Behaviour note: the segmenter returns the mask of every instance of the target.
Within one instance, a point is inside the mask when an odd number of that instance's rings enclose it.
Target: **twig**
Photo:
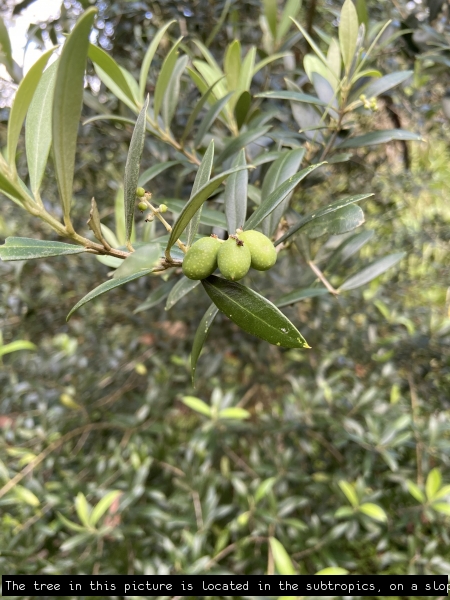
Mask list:
[[[310,267],[316,275],[322,282],[329,292],[335,296],[339,294],[338,290],[337,290],[330,284],[321,271],[314,263],[313,261],[308,261],[308,263]]]

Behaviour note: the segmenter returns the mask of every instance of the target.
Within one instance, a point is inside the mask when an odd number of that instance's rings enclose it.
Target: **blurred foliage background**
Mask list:
[[[312,179],[295,198],[301,207],[327,203],[338,193],[376,192],[364,205],[367,230],[376,230],[372,242],[347,264],[353,271],[386,251],[408,253],[399,266],[364,287],[338,297],[310,298],[283,309],[313,347],[310,351],[284,350],[258,341],[219,315],[212,328],[198,367],[196,389],[191,386],[189,360],[192,337],[209,301],[199,288],[178,303],[176,311],[164,311],[164,302],[139,313],[133,312],[157,286],[146,277],[101,297],[66,323],[65,317],[75,302],[106,277],[109,268],[90,257],[68,256],[39,261],[0,264],[0,484],[16,483],[1,497],[0,566],[2,573],[97,573],[110,574],[223,573],[248,574],[283,572],[283,559],[268,538],[279,540],[296,572],[307,575],[331,566],[362,574],[444,574],[450,571],[450,329],[449,255],[450,239],[449,111],[446,107],[450,60],[448,8],[440,2],[386,2],[367,2],[370,20],[380,24],[389,19],[395,37],[376,58],[384,72],[412,68],[414,76],[380,100],[380,110],[367,118],[420,132],[425,142],[397,142],[353,151],[349,161],[330,165],[327,177]],[[236,38],[265,52],[260,20],[264,4],[258,0],[127,2],[96,2],[99,11],[94,40],[136,76],[154,31],[173,17],[186,43],[200,38],[219,59],[225,46]],[[101,120],[80,129],[74,196],[86,199],[95,194],[104,222],[114,230],[114,200],[124,167],[132,126]],[[41,47],[66,33],[89,2],[65,1],[56,19],[30,26],[28,40]],[[335,33],[341,3],[305,0],[298,19],[318,39]],[[265,289],[289,292],[292,279],[309,280],[309,268],[293,244],[266,278]],[[46,237],[47,229],[10,202],[1,202],[0,240],[12,235]],[[86,82],[85,118],[92,115],[100,102],[106,112],[128,113],[106,90],[92,71]],[[180,184],[170,170],[151,181],[153,198],[178,197]],[[148,136],[143,157],[143,168],[168,159],[167,149]],[[295,78],[302,79],[302,59],[308,49],[304,39],[293,33],[290,45],[297,64]],[[60,209],[50,165],[42,198],[55,213]],[[12,80],[3,88],[5,101],[0,113],[0,135],[4,146]],[[11,24],[30,4],[9,2],[2,13]],[[288,67],[280,60],[270,69],[271,85],[280,87]],[[220,411],[230,406],[247,409],[249,419],[221,419]],[[74,222],[86,222],[86,202],[74,205]],[[191,106],[183,103],[174,118],[182,129]],[[8,345],[20,339],[33,343],[36,348],[13,351]],[[154,60],[160,65],[170,45],[166,39]],[[193,84],[186,80],[187,98],[197,98]],[[202,400],[203,404],[181,402],[186,395]],[[280,110],[290,115],[288,103],[279,103]],[[220,25],[211,40],[212,24]],[[88,512],[104,498],[96,513]],[[252,287],[263,285],[255,275]]]

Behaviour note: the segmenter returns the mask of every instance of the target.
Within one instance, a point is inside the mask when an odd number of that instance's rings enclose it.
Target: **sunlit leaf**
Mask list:
[[[243,408],[237,407],[229,407],[231,408],[226,408],[220,411],[218,415],[219,419],[226,419],[243,420],[248,418],[251,416],[249,412]]]
[[[121,100],[131,108],[136,110],[136,106],[134,96],[126,77],[120,67],[112,57],[101,48],[92,44],[89,44],[88,56],[92,61],[99,77],[108,88]]]
[[[88,503],[83,493],[79,492],[75,500],[75,506],[77,514],[80,520],[85,527],[90,528],[90,518],[91,508]]]
[[[36,350],[37,348],[34,344],[28,341],[24,340],[15,340],[17,341],[2,345],[0,342],[0,357],[4,356],[4,355],[19,351],[26,350]]]
[[[364,503],[359,506],[359,510],[371,518],[377,521],[383,522],[387,521],[387,516],[384,510],[379,506],[373,503]]]
[[[123,492],[118,490],[114,490],[107,493],[97,504],[92,510],[90,517],[90,523],[94,528],[99,520],[110,508],[114,502]]]
[[[429,473],[426,480],[425,489],[426,495],[428,500],[432,500],[440,488],[442,483],[442,478],[440,470],[437,468],[433,468]]]
[[[280,575],[296,575],[297,573],[295,569],[289,556],[284,547],[276,538],[270,537],[269,539],[270,547],[275,565],[277,570]]]
[[[205,416],[210,417],[211,415],[211,407],[201,400],[195,397],[189,396],[184,396],[181,401],[187,406],[193,410]]]
[[[359,503],[358,498],[353,485],[341,479],[338,483],[340,488],[350,503],[353,507],[357,507]]]
[[[257,503],[267,495],[273,487],[277,480],[277,477],[271,477],[266,479],[260,483],[255,493],[255,503]]]
[[[407,479],[406,484],[407,488],[409,492],[417,501],[424,504],[426,499],[424,494],[417,484]]]

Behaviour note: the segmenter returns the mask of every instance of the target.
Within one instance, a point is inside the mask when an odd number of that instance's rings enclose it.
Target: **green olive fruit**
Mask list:
[[[136,190],[136,195],[139,197],[143,197],[145,194],[145,189],[141,187],[138,187]]]
[[[143,212],[143,211],[147,210],[148,207],[146,203],[144,202],[139,202],[138,206],[139,210]]]
[[[250,267],[251,261],[251,256],[250,251],[246,244],[235,237],[229,237],[227,241],[222,244],[218,253],[218,265],[221,272],[226,279],[234,281],[241,279],[246,275]]]
[[[217,259],[218,253],[221,243],[217,237],[206,237],[199,240],[192,245],[186,254],[183,261],[182,268],[184,275],[190,279],[195,280],[200,280],[205,278],[212,274],[217,269]]]
[[[248,230],[238,234],[239,239],[241,239],[251,252],[251,267],[260,271],[264,271],[273,267],[277,259],[277,253],[273,244],[270,239],[263,234],[255,230]]]

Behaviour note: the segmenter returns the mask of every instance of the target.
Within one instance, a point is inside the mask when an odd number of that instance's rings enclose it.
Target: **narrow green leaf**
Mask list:
[[[141,277],[151,273],[153,269],[147,269],[125,277],[113,279],[105,282],[98,286],[81,299],[71,310],[66,317],[67,322],[69,320],[72,314],[82,306],[101,295],[115,288]]]
[[[358,36],[358,30],[359,26],[357,12],[354,4],[352,0],[345,0],[340,14],[339,31],[339,39],[342,57],[347,74],[349,73],[355,54]]]
[[[252,77],[253,77],[262,69],[269,64],[286,56],[289,55],[289,52],[279,52],[281,53],[276,53],[268,56],[262,60],[257,63],[254,67],[252,73]]]
[[[235,323],[245,331],[275,345],[291,348],[309,348],[302,335],[279,309],[272,303],[261,295],[237,282],[233,282],[211,275],[209,278],[202,280],[202,284],[214,304]]]
[[[225,186],[224,201],[228,232],[234,234],[238,227],[242,227],[245,221],[247,209],[247,197],[248,175],[247,169],[233,174],[229,176]],[[242,149],[233,163],[233,167],[246,165],[245,150]]]
[[[16,485],[13,489],[15,495],[18,500],[33,507],[38,507],[40,504],[38,497],[30,490],[20,485]]]
[[[367,32],[369,21],[368,12],[367,7],[366,0],[356,0],[356,9],[358,17],[358,21],[360,24],[364,24]]]
[[[219,419],[243,420],[248,418],[251,416],[249,411],[239,407],[229,407],[231,408],[226,408],[220,411],[218,415]]]
[[[335,251],[332,256],[330,262],[326,266],[326,270],[332,271],[335,266],[343,263],[360,250],[374,235],[374,230],[367,230],[350,237],[345,240]]]
[[[277,0],[263,0],[264,11],[264,15],[267,21],[268,25],[274,39],[276,39],[277,27]]]
[[[11,43],[9,36],[8,31],[4,22],[0,16],[0,57],[2,57],[5,64],[9,73],[13,72],[13,63]]]
[[[348,518],[354,516],[354,509],[348,506],[341,506],[335,511],[334,516],[337,518]]]
[[[108,120],[122,122],[128,124],[135,125],[135,121],[132,119],[124,117],[119,115],[109,114],[102,114],[100,115],[96,115],[89,118],[82,122],[83,127],[84,126],[91,123],[102,120]]]
[[[54,164],[65,220],[69,219],[71,206],[77,136],[83,99],[84,76],[89,45],[89,37],[91,29],[97,10],[90,7],[80,18],[66,40],[62,50],[57,71],[52,112],[52,131]]]
[[[269,539],[270,547],[274,561],[276,569],[280,575],[297,575],[297,573],[288,554],[283,546],[276,538],[270,537]]]
[[[159,243],[150,243],[138,248],[127,257],[116,270],[113,275],[113,279],[121,279],[142,271],[147,271],[155,267],[159,263],[161,256],[161,248]]]
[[[239,40],[235,40],[229,44],[226,50],[224,60],[224,70],[227,82],[228,90],[233,91],[238,89],[239,77],[241,69],[241,45]]]
[[[368,194],[363,194],[352,196],[342,200],[339,200],[302,218],[295,224],[282,236],[274,244],[278,245],[296,233],[314,219],[318,218],[336,211],[350,204],[355,203],[374,195],[370,193]]]
[[[426,500],[425,496],[419,486],[410,480],[407,480],[406,483],[407,488],[410,494],[419,502],[423,504]]]
[[[163,120],[166,130],[170,130],[170,125],[174,115],[179,100],[180,84],[181,77],[186,67],[189,60],[189,56],[185,55],[177,59],[166,90],[163,98],[162,107],[162,114]]]
[[[286,306],[291,305],[305,299],[326,295],[329,293],[327,289],[323,287],[324,288],[303,288],[289,293],[284,295],[276,301],[275,305],[280,308]]]
[[[187,406],[193,410],[205,416],[210,417],[211,415],[211,410],[210,406],[203,401],[195,397],[189,396],[184,396],[181,401]]]
[[[193,127],[194,123],[200,112],[210,97],[210,95],[215,86],[224,77],[222,77],[215,82],[204,92],[199,100],[190,114],[184,130],[182,135],[180,139],[181,144],[183,145]]]
[[[305,228],[308,238],[315,239],[325,234],[332,235],[339,235],[353,230],[364,223],[364,214],[361,208],[356,205],[352,204],[335,211],[335,212],[313,220]]]
[[[115,490],[106,494],[97,504],[93,509],[90,518],[90,523],[92,527],[95,527],[100,518],[104,515],[114,502],[122,493],[121,491]]]
[[[61,543],[60,550],[63,552],[68,552],[81,545],[86,546],[87,541],[92,541],[94,535],[90,532],[85,532],[87,533],[82,533],[75,535],[71,537],[62,544]]]
[[[317,572],[316,575],[345,575],[349,573],[346,569],[338,567],[327,567]]]
[[[439,468],[433,468],[429,473],[426,480],[425,489],[426,494],[428,501],[433,500],[436,494],[441,487],[442,481],[442,477]]]
[[[16,341],[3,345],[0,344],[0,357],[4,356],[4,355],[19,351],[26,350],[35,350],[38,348],[34,344],[25,340],[16,340]]]
[[[158,76],[155,88],[153,108],[155,122],[157,120],[161,107],[164,96],[177,60],[178,48],[183,38],[181,36],[170,50],[163,63],[159,76]]]
[[[0,246],[0,257],[3,261],[22,260],[36,259],[45,257],[80,253],[85,251],[84,247],[60,242],[43,240],[38,240],[20,237],[7,237],[4,245]]]
[[[261,204],[258,208],[249,218],[245,224],[245,229],[247,230],[256,228],[259,224],[264,219],[293,191],[300,181],[304,179],[309,173],[322,166],[325,162],[309,166],[298,173],[290,177],[273,191]]]
[[[41,56],[33,65],[22,80],[16,92],[9,116],[7,138],[7,153],[8,161],[15,172],[15,157],[18,140],[26,115],[34,94],[42,75],[44,69],[54,49],[53,47]]]
[[[299,12],[301,7],[301,0],[287,0],[282,13],[278,26],[277,37],[277,41],[281,41],[288,32],[292,24],[290,17],[295,18]]]
[[[166,298],[169,294],[171,290],[174,286],[174,281],[168,281],[163,283],[162,283],[152,292],[150,294],[145,301],[141,304],[134,310],[134,315],[145,310],[148,310],[156,306]]]
[[[400,129],[394,129],[392,130],[380,130],[359,136],[350,138],[341,142],[334,147],[336,149],[355,148],[384,143],[396,140],[415,141],[423,141],[422,135]]]
[[[139,83],[140,95],[142,99],[144,98],[146,85],[150,67],[158,46],[166,31],[177,20],[172,20],[161,28],[160,28],[150,44],[146,52],[141,68]]]
[[[252,161],[253,166],[259,166],[275,160],[280,156],[282,155],[282,151],[275,150],[277,151],[262,152],[260,155],[253,159],[253,163]]]
[[[255,502],[256,504],[268,494],[273,487],[276,482],[277,478],[275,477],[271,477],[266,479],[260,483],[255,493]]]
[[[248,167],[235,167],[221,173],[212,179],[197,192],[187,203],[173,226],[166,249],[166,256],[170,251],[170,250],[185,229],[192,218],[200,207],[219,186],[224,181],[226,177],[236,172]]]
[[[230,99],[233,95],[233,92],[230,92],[223,97],[216,101],[210,108],[202,120],[198,128],[196,135],[194,139],[194,145],[196,148],[200,146],[204,136],[209,130],[211,126],[225,107]]]
[[[212,139],[199,166],[191,192],[190,201],[202,187],[205,186],[210,179],[214,157],[214,142]],[[197,232],[202,209],[201,205],[187,225],[187,247],[191,246]]]
[[[263,92],[255,95],[255,97],[267,98],[272,99],[283,99],[298,102],[327,107],[328,103],[322,101],[318,98],[314,96],[308,94],[304,94],[300,92],[287,90],[288,91],[273,91]]]
[[[352,97],[351,95],[351,100],[356,100],[362,93],[366,95],[367,98],[373,98],[382,94],[405,81],[413,75],[413,71],[408,70],[406,71],[400,71],[389,74],[369,83],[356,91]],[[361,101],[358,102],[362,105]]]
[[[220,212],[217,210],[205,208],[203,204],[200,216],[199,223],[213,227],[219,227],[225,230],[227,229],[227,222],[224,213]],[[160,200],[166,204],[171,212],[180,214],[185,207],[187,203],[186,201],[177,199],[168,199],[164,198]]]
[[[136,195],[141,157],[144,145],[146,126],[146,119],[149,100],[148,96],[138,116],[131,140],[126,162],[124,178],[124,201],[126,236],[127,244],[130,239],[134,218]]]
[[[371,518],[377,521],[383,522],[387,521],[387,516],[384,510],[379,506],[373,503],[364,503],[359,506],[359,510]]]
[[[73,531],[82,532],[86,533],[86,528],[78,524],[71,521],[58,512],[58,516],[61,521],[65,526]]]
[[[97,205],[94,197],[92,197],[91,202],[91,207],[89,217],[87,224],[89,228],[94,234],[97,239],[102,243],[103,237],[101,227],[100,217]]]
[[[234,114],[239,131],[245,122],[251,106],[252,99],[251,94],[247,91],[243,91],[239,97],[234,108]]]
[[[220,68],[218,64],[214,58],[212,54],[204,44],[198,40],[194,40],[195,44],[201,52],[203,56],[212,70],[215,74],[215,79],[223,76],[223,73]]]
[[[438,512],[447,516],[450,516],[450,504],[442,502],[437,502],[439,503],[433,503],[431,506],[434,510]]]
[[[239,79],[238,86],[239,91],[250,91],[251,82],[253,77],[255,66],[256,48],[255,46],[251,46],[246,55],[242,63],[241,70],[239,75]]]
[[[448,496],[450,496],[450,485],[446,485],[439,489],[438,491],[434,496],[434,500],[436,500],[444,498]]]
[[[346,280],[340,287],[338,291],[343,291],[355,289],[368,283],[383,273],[403,259],[406,253],[402,251],[401,253],[397,253],[386,256],[374,262],[360,272]]]
[[[79,492],[75,500],[75,506],[77,514],[80,520],[85,527],[90,528],[90,524],[89,517],[90,519],[91,508],[88,503],[83,493]]]
[[[305,153],[304,147],[283,152],[279,158],[274,161],[268,170],[263,182],[261,190],[261,201],[263,205],[271,194],[278,188],[288,179],[297,173]],[[264,234],[270,237],[275,230],[282,216],[288,207],[292,192],[285,196],[285,197],[262,223],[262,229]]]
[[[162,163],[157,164],[144,171],[139,177],[137,186],[143,187],[147,184],[154,178],[166,170],[180,163],[179,161],[173,160],[175,161],[170,161]]]
[[[202,318],[196,332],[193,343],[191,354],[191,373],[192,383],[194,386],[195,378],[196,366],[204,344],[209,332],[209,330],[218,312],[218,308],[213,303],[209,307]]]
[[[300,25],[296,19],[293,18],[291,19],[300,31],[311,47],[314,51],[318,58],[322,61],[325,66],[327,66],[327,60],[326,58],[314,41],[305,29]]]
[[[45,170],[52,141],[52,108],[58,61],[55,61],[43,74],[41,79],[37,87],[27,113],[25,133],[27,162],[28,166],[31,188],[35,196],[39,190]]]
[[[222,164],[223,162],[249,144],[264,136],[271,128],[271,126],[265,126],[253,129],[240,134],[227,143],[217,158],[217,164]]]
[[[125,97],[128,101],[127,104],[132,106],[136,109],[134,96],[126,77],[117,62],[106,52],[101,48],[92,44],[89,44],[88,55],[89,57],[96,67],[100,67],[102,74],[106,75],[108,79],[104,81],[102,80],[113,93],[121,100]]]
[[[167,298],[165,309],[166,311],[171,309],[178,301],[192,291],[196,287],[200,284],[200,280],[192,280],[187,278],[183,276],[174,286],[171,290]]]
[[[352,506],[356,508],[359,503],[358,498],[353,485],[341,479],[338,483],[340,488]]]

